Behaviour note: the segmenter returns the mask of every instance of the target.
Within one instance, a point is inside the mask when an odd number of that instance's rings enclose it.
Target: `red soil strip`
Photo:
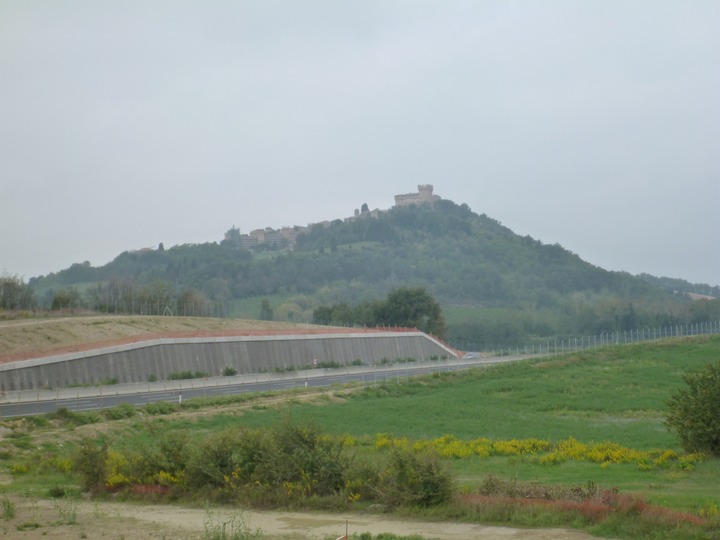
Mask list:
[[[470,494],[458,496],[458,503],[468,506],[486,507],[499,506],[532,506],[547,507],[557,511],[566,511],[577,512],[592,523],[600,523],[615,512],[626,513],[633,513],[663,524],[670,524],[683,522],[696,525],[703,525],[705,521],[697,516],[650,504],[631,495],[620,495],[616,493],[606,492],[601,497],[582,500],[553,500],[530,498],[519,498]]]

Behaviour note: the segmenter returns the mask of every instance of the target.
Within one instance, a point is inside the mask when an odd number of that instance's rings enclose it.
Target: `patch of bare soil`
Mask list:
[[[481,540],[585,540],[594,538],[586,533],[564,529],[550,529],[536,530],[458,523],[418,522],[371,514],[341,514],[252,511],[226,507],[209,509],[185,508],[166,505],[140,505],[111,502],[98,502],[63,500],[37,500],[13,498],[9,501],[14,507],[14,517],[0,521],[0,533],[6,538],[44,538],[60,540],[75,540],[79,538],[124,540],[137,539],[168,539],[184,540],[212,538],[212,533],[224,530],[227,534],[233,531],[260,532],[265,539],[318,539],[337,538],[349,534],[369,532],[375,535],[385,532],[401,535],[419,535],[429,539],[453,540],[471,538]]]

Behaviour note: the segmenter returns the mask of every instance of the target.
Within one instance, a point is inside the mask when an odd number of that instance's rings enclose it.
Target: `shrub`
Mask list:
[[[342,367],[338,362],[334,361],[319,361],[316,366],[317,368],[330,369],[337,369],[341,367]]]
[[[186,370],[168,374],[168,380],[182,380],[198,378],[204,378],[208,376],[207,372]]]
[[[208,516],[204,524],[205,534],[203,538],[207,540],[251,540],[260,539],[264,536],[259,529],[251,529],[248,523],[242,514],[225,517],[221,516],[219,512],[215,515],[208,511]]]
[[[61,407],[56,411],[47,415],[49,419],[55,419],[66,425],[83,425],[101,422],[103,418],[100,413],[95,411],[79,412],[75,412],[70,410],[65,407]]]
[[[5,495],[0,502],[2,506],[2,515],[3,519],[8,520],[15,518],[16,508],[15,503],[12,501]]]
[[[70,495],[70,493],[66,487],[55,484],[53,487],[49,488],[47,493],[49,497],[54,499],[59,498],[63,498]]]
[[[68,525],[77,525],[77,513],[78,501],[74,499],[56,499],[54,506],[60,518],[59,524]]]
[[[151,446],[156,450],[155,458],[158,469],[176,473],[182,470],[186,467],[188,456],[188,444],[191,439],[190,434],[186,431],[171,431],[161,436],[155,445]]]
[[[75,413],[66,407],[60,407],[54,412],[48,413],[48,418],[60,420],[65,422],[69,422],[73,420]]]
[[[122,403],[120,404],[102,411],[102,415],[108,420],[117,420],[126,418],[130,418],[136,415],[136,410],[135,406],[129,403]]]
[[[132,484],[135,476],[129,473],[131,466],[131,461],[125,453],[116,450],[110,449],[107,453],[106,461],[105,465],[107,473],[104,483],[106,487],[113,488],[117,488]]]
[[[176,403],[165,401],[157,401],[159,402],[149,403],[144,406],[144,410],[147,414],[152,415],[160,415],[169,414],[176,411],[178,409],[178,405]]]
[[[14,475],[26,474],[30,471],[30,467],[28,464],[24,463],[17,463],[12,465],[11,469],[11,473]]]
[[[236,467],[240,452],[238,447],[242,445],[244,430],[240,429],[230,429],[209,436],[199,445],[195,447],[188,459],[186,471],[187,480],[191,488],[201,489],[208,487],[212,489],[222,488],[225,484],[225,479],[231,477]]]
[[[285,366],[283,367],[274,367],[272,370],[273,372],[278,373],[292,372],[296,371],[296,367],[294,366]]]
[[[347,467],[346,460],[341,456],[342,444],[322,434],[314,425],[297,422],[287,416],[272,432],[272,438],[276,451],[265,465],[270,465],[270,469],[263,472],[272,480],[292,486],[307,495],[328,495],[338,492],[342,485],[344,473]]]
[[[272,430],[253,430],[245,428],[232,428],[209,437],[193,451],[188,460],[186,472],[188,485],[195,490],[209,489],[214,490],[221,489],[225,498],[233,499],[240,496],[260,498],[278,504],[293,504],[300,497],[325,496],[338,493],[343,485],[348,462],[341,455],[342,443],[322,434],[312,426],[287,419]]]
[[[225,376],[233,376],[237,375],[238,371],[237,369],[231,366],[226,366],[222,371],[222,375]]]
[[[377,459],[373,456],[356,456],[350,463],[345,475],[344,494],[349,502],[368,501],[377,500],[379,493],[378,489],[381,483],[381,472],[378,466]]]
[[[69,474],[72,470],[73,466],[72,460],[68,458],[62,458],[57,456],[45,462],[47,463],[48,470],[54,470],[61,473],[65,474]]]
[[[97,411],[88,411],[84,412],[78,412],[74,413],[74,422],[79,425],[84,425],[98,423],[103,421],[102,415]]]
[[[108,455],[108,448],[107,444],[104,440],[99,444],[94,439],[88,438],[84,438],[80,443],[73,463],[74,469],[81,476],[81,484],[84,490],[89,491],[96,491],[104,485],[107,474],[107,468],[106,463]]]
[[[381,476],[383,480],[381,490],[384,495],[385,502],[392,507],[416,505],[426,507],[449,501],[453,495],[454,485],[452,476],[449,470],[441,461],[436,453],[428,451],[419,454],[407,449],[394,449],[392,453],[389,467]]]
[[[715,365],[709,364],[703,369],[697,372],[688,374],[683,377],[687,386],[676,391],[668,401],[669,411],[666,417],[666,424],[677,431],[683,447],[688,452],[705,452],[715,456],[720,456],[720,362]]]
[[[43,416],[35,415],[37,416],[32,416],[26,417],[26,420],[30,423],[36,427],[45,427],[49,425],[49,422],[47,418]]]

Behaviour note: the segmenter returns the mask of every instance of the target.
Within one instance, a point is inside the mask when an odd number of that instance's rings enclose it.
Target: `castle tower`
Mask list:
[[[414,193],[395,195],[395,206],[405,206],[415,204],[431,203],[440,198],[433,195],[433,185],[429,184],[425,184],[423,185],[418,185],[418,192]]]
[[[428,203],[433,201],[433,185],[429,184],[422,185],[418,185],[418,197],[419,201],[423,203],[428,202]]]

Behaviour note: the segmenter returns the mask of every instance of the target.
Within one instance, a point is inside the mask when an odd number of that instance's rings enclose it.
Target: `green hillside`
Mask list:
[[[488,216],[475,214],[469,207],[444,200],[430,204],[399,207],[378,214],[364,213],[353,219],[315,226],[299,236],[293,247],[284,242],[263,245],[251,251],[230,242],[183,245],[143,252],[124,252],[106,266],[76,264],[60,272],[29,281],[39,306],[61,308],[85,306],[102,312],[223,316],[261,318],[261,305],[265,299],[264,318],[310,322],[317,307],[342,303],[352,306],[380,299],[399,287],[424,287],[440,304],[447,319],[450,339],[482,346],[520,343],[530,339],[561,335],[584,335],[720,319],[720,301],[693,303],[685,293],[694,288],[687,283],[679,295],[677,287],[661,286],[662,281],[605,270],[590,264],[559,245],[546,245],[528,236],[521,237]],[[700,289],[720,296],[718,289],[705,286]]]

